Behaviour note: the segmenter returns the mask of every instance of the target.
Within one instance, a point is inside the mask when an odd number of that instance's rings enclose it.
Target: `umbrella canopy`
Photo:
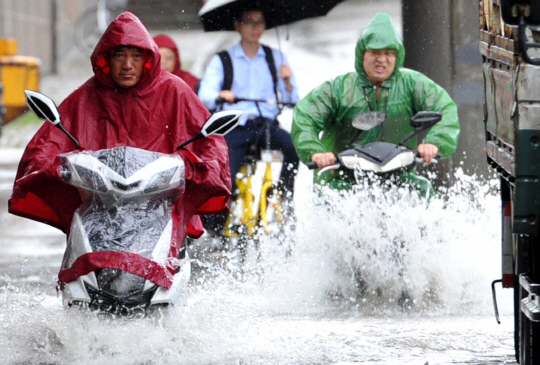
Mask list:
[[[240,12],[245,9],[258,9],[263,11],[265,17],[267,29],[291,23],[299,20],[326,15],[332,8],[344,0],[267,0],[263,1],[259,0],[208,0],[199,12],[203,25],[205,31],[216,31],[235,30],[234,25],[235,18],[240,15]]]

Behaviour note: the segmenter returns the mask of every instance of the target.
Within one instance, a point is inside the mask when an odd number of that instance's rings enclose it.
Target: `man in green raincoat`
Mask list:
[[[324,83],[313,90],[295,106],[291,136],[299,157],[304,163],[315,162],[319,169],[335,164],[337,154],[345,150],[356,130],[352,125],[353,118],[362,112],[377,111],[386,113],[387,117],[384,123],[368,131],[363,132],[353,146],[357,146],[376,141],[397,143],[413,130],[409,120],[417,111],[434,111],[442,113],[442,120],[433,126],[419,145],[416,136],[404,143],[406,147],[417,150],[420,156],[428,163],[439,153],[442,158],[449,157],[456,149],[460,130],[456,105],[445,90],[421,73],[403,67],[405,52],[403,44],[388,14],[378,13],[364,30],[356,46],[355,72],[344,74]],[[338,189],[347,189],[356,183],[354,173],[328,173],[315,177],[315,183],[329,186]],[[397,175],[399,180],[411,182],[423,196],[430,195],[433,191],[431,184],[426,178],[416,175],[413,168]]]

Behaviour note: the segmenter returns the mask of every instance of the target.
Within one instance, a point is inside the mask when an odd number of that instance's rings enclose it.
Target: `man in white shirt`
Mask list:
[[[241,110],[244,112],[239,126],[225,137],[229,150],[229,159],[234,193],[236,189],[234,178],[241,166],[244,156],[254,141],[259,141],[259,148],[264,148],[264,123],[272,120],[271,132],[271,149],[281,150],[284,156],[283,165],[280,176],[279,185],[286,202],[292,202],[295,179],[299,161],[289,133],[280,128],[276,118],[279,113],[278,103],[259,103],[259,110],[256,103],[249,101],[235,102],[235,98],[274,100],[278,98],[281,103],[296,103],[299,99],[293,75],[285,56],[281,51],[261,45],[259,41],[265,30],[265,21],[263,12],[256,9],[246,9],[235,19],[235,28],[241,36],[241,42],[226,51],[232,65],[232,82],[225,74],[228,68],[220,55],[215,55],[211,60],[201,81],[198,96],[210,111],[217,108],[216,99],[220,98],[224,102],[221,106],[224,110],[231,109]]]

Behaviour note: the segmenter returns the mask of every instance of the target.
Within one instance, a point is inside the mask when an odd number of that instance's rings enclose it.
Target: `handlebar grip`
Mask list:
[[[223,104],[228,103],[228,101],[221,97],[217,97],[215,100],[215,103],[218,104]],[[248,101],[250,100],[246,99],[235,97],[233,101],[232,102],[233,104],[236,103],[243,101]]]
[[[431,160],[431,163],[437,164],[439,159],[441,158],[441,157],[440,153],[437,153],[435,157]],[[415,157],[416,163],[420,163],[424,162],[424,160],[417,152],[416,155],[416,159]]]
[[[440,159],[441,157],[440,153],[437,153],[435,157],[433,158],[436,159]],[[421,157],[418,152],[416,152],[416,156],[417,158],[421,158]]]
[[[314,162],[309,162],[306,166],[309,168],[307,169],[313,170],[318,168],[318,165]]]

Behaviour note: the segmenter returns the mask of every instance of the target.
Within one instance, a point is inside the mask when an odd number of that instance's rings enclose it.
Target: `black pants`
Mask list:
[[[299,163],[299,159],[291,139],[290,134],[286,131],[280,128],[277,121],[272,121],[262,118],[249,119],[244,126],[238,126],[225,136],[229,151],[229,160],[232,182],[232,190],[233,196],[236,196],[236,181],[235,177],[242,165],[244,157],[249,151],[252,146],[254,146],[258,157],[261,150],[266,148],[265,127],[265,123],[270,123],[270,149],[275,150],[280,150],[284,155],[278,186],[282,191],[284,197],[291,200],[294,193],[294,185]],[[222,229],[226,219],[226,214],[221,216],[204,216],[203,223],[205,228],[217,232]]]

